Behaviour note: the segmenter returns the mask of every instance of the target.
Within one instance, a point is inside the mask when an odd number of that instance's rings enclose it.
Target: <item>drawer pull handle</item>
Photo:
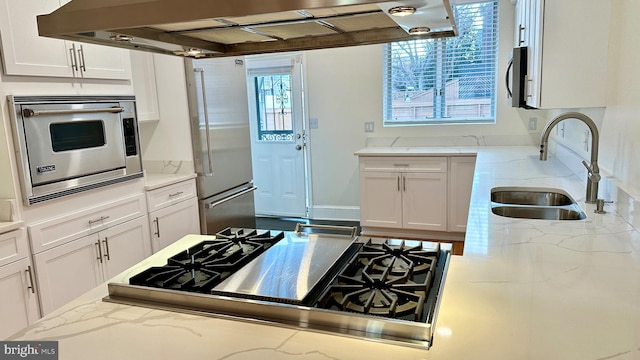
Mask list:
[[[170,198],[178,196],[184,193],[182,192],[184,191],[178,191],[178,192],[171,194],[168,195],[169,197]]]
[[[160,238],[159,221],[160,220],[156,217],[154,220],[154,221],[156,224],[156,230],[155,235],[159,238]]]
[[[31,293],[35,294],[35,290],[31,266],[28,266],[26,270],[24,271],[28,274],[29,284],[27,288],[31,290]]]
[[[90,220],[88,221],[89,225],[95,224],[96,223],[101,222],[107,219],[109,219],[109,216],[102,216],[98,219],[94,220]]]
[[[97,258],[95,258],[101,262],[99,263],[103,263],[102,253],[102,249],[100,245],[100,241],[98,241],[93,245],[97,245],[96,246],[98,250],[98,254],[99,254]]]
[[[109,262],[110,260],[110,253],[109,248],[108,237],[105,237],[104,241],[103,239],[103,243],[105,244],[105,257]]]
[[[407,164],[394,164],[395,167],[408,167],[411,165]]]

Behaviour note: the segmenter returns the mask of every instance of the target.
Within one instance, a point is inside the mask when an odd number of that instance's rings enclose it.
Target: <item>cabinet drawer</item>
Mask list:
[[[149,212],[154,211],[196,196],[197,196],[197,192],[195,182],[196,181],[192,179],[187,181],[184,181],[146,192],[149,208]]]
[[[147,208],[144,194],[141,194],[130,197],[120,199],[109,203],[104,203],[92,208],[69,214],[31,225],[29,228],[33,253],[37,253],[99,231],[147,214]]]
[[[360,157],[360,171],[381,171],[404,172],[447,172],[447,157]]]
[[[26,230],[21,228],[21,229],[14,230],[6,233],[0,234],[0,266],[25,258],[29,255],[29,249],[27,243]]]

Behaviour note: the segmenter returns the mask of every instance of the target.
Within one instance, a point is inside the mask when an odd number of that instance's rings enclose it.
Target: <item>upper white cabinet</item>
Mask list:
[[[531,107],[544,109],[563,108],[601,107],[606,105],[606,93],[607,65],[610,11],[610,2],[598,0],[565,0],[561,1],[541,0],[518,0],[516,7],[515,46],[528,46],[527,83],[525,87],[526,104]]]
[[[52,12],[68,1],[62,0],[0,0],[0,33],[2,40],[2,53],[6,75],[23,75],[80,78],[113,79],[129,80],[131,76],[131,66],[128,50],[42,37],[38,35],[36,16]]]
[[[134,93],[136,97],[136,107],[139,122],[156,121],[160,120],[160,114],[158,100],[154,54],[140,51],[132,51],[130,52]]]

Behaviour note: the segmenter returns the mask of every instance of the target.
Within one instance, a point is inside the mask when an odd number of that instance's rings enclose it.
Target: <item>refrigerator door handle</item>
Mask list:
[[[203,172],[203,176],[213,176],[213,164],[211,150],[210,129],[210,125],[208,113],[208,107],[205,86],[205,73],[204,68],[194,68],[194,72],[198,72],[200,75],[204,115],[205,124],[206,130],[205,135],[206,135],[208,167],[209,172]]]
[[[256,190],[257,189],[256,185],[246,189],[230,196],[221,200],[210,202],[204,204],[205,209],[210,209],[214,207],[222,204],[236,198]]]

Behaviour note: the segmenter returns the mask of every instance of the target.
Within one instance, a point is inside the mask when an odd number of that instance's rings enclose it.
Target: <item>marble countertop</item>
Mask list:
[[[49,315],[13,337],[13,340],[58,340],[60,344],[60,359],[173,359],[177,358],[242,360],[255,359],[374,359],[493,360],[498,359],[627,360],[640,358],[640,234],[609,203],[605,207],[607,214],[594,214],[594,205],[584,203],[585,188],[582,181],[552,156],[547,162],[538,161],[538,148],[529,147],[481,147],[471,150],[477,157],[464,256],[453,256],[449,269],[432,348],[423,350],[263,324],[143,308],[102,302],[101,298],[107,293],[106,285],[102,285]],[[581,221],[550,221],[505,218],[491,214],[490,189],[495,186],[533,186],[562,188],[576,199],[588,218]],[[450,154],[458,149],[420,149],[424,153]],[[118,277],[123,278],[150,264],[148,259]],[[194,234],[179,241],[195,241]],[[175,244],[161,251],[172,252]]]
[[[148,191],[153,190],[180,182],[192,179],[196,177],[196,173],[186,174],[163,174],[149,173],[145,173],[144,180],[145,178],[145,190]]]

